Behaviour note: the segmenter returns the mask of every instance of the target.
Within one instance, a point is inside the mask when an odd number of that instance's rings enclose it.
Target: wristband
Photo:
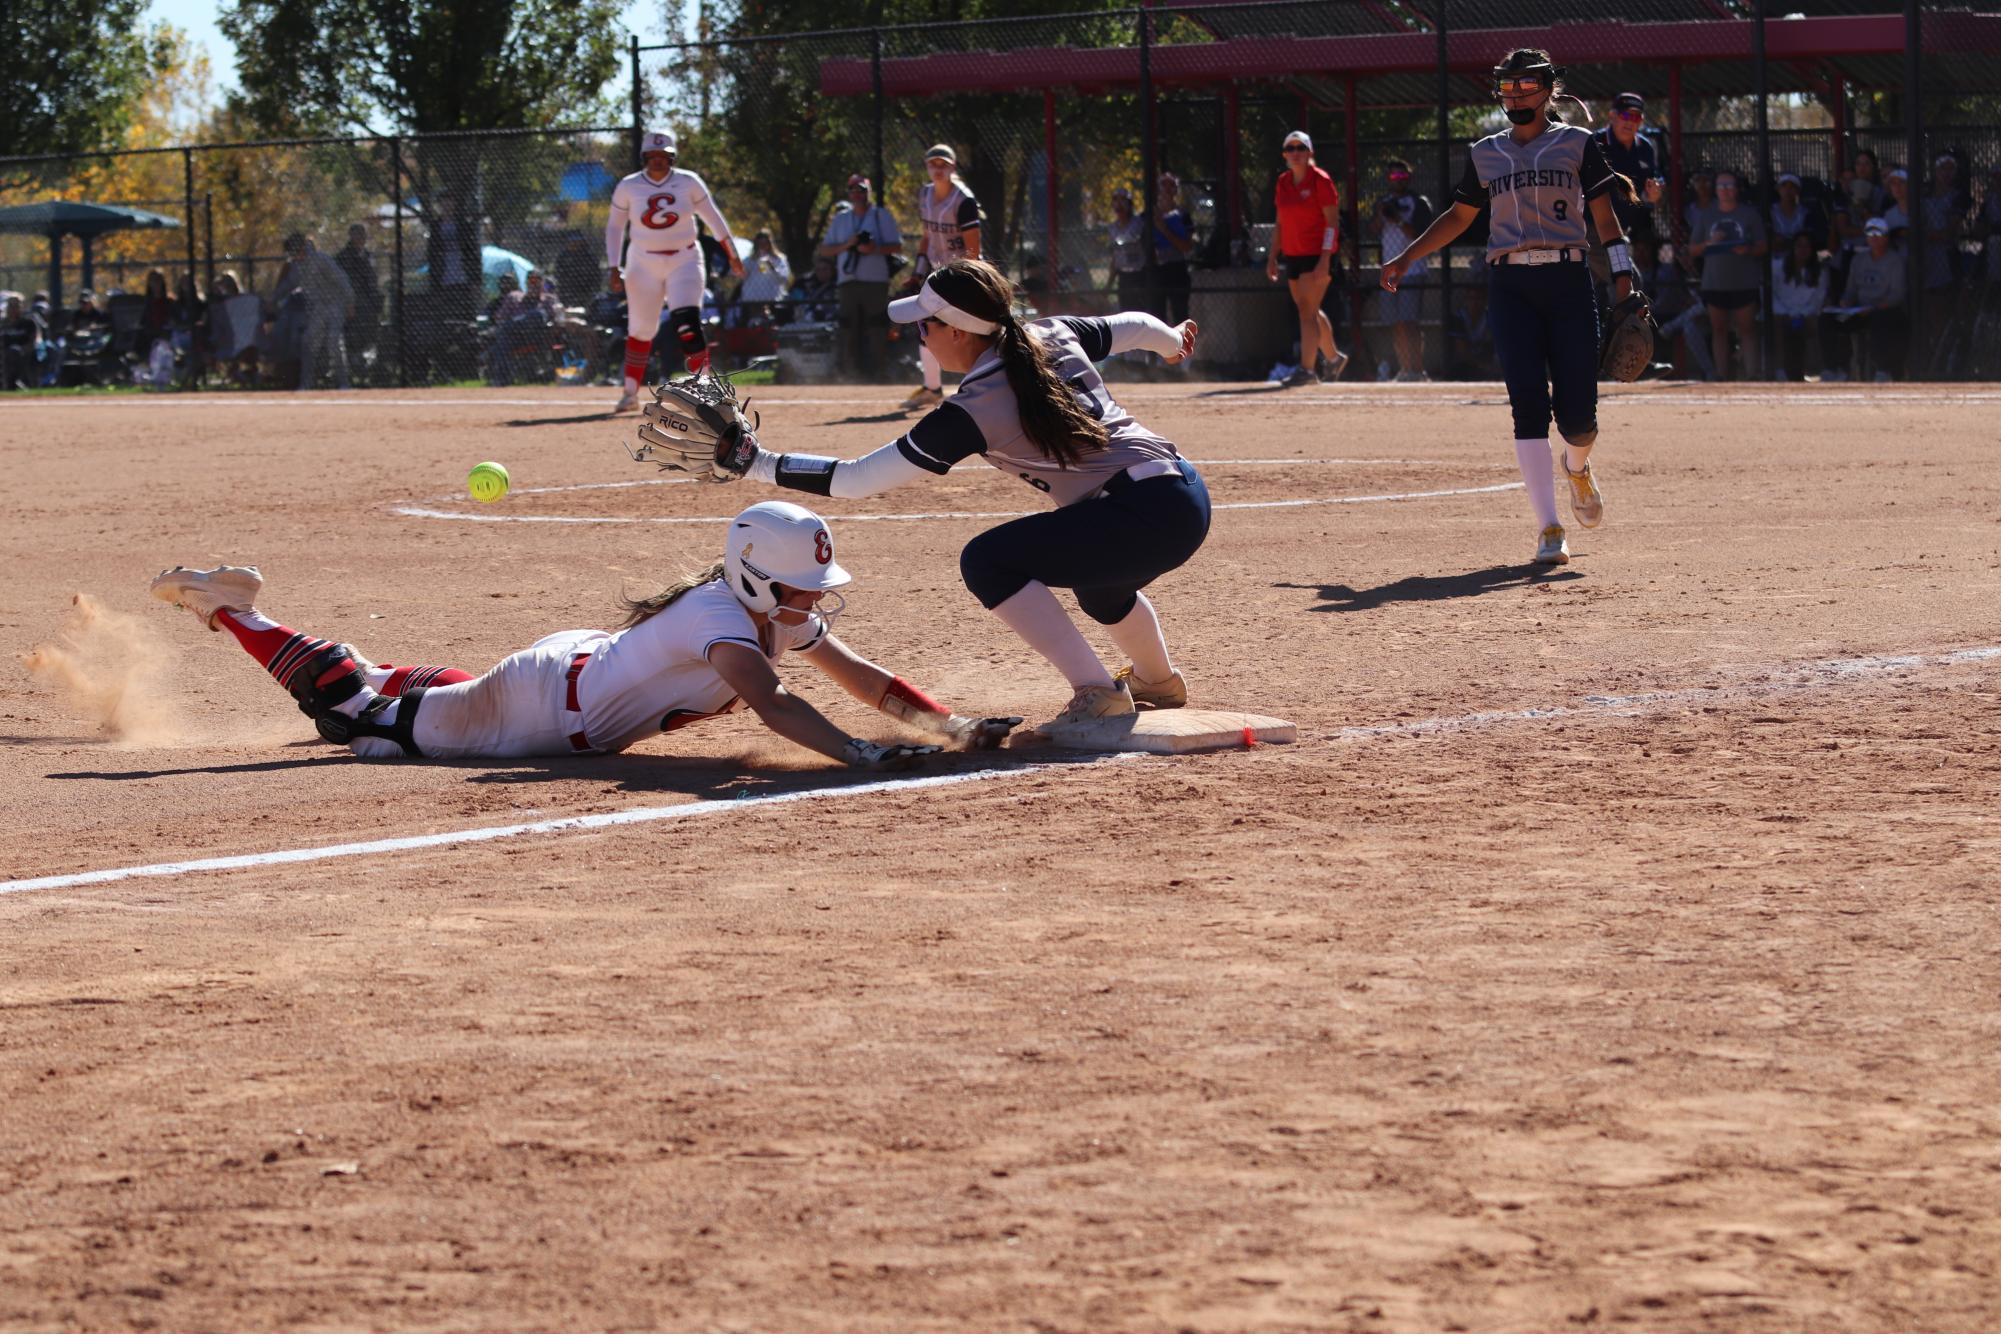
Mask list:
[[[829,496],[837,459],[827,457],[793,454],[786,454],[777,457],[774,479],[777,485],[821,496]]]
[[[1331,226],[1324,229],[1321,244],[1322,253],[1330,253],[1336,248],[1335,243],[1336,232]]]
[[[1615,273],[1625,273],[1637,276],[1628,239],[1622,236],[1608,243],[1607,250],[1611,270]]]

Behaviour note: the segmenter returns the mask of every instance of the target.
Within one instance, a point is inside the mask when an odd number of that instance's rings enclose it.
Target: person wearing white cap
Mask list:
[[[1803,233],[1811,237],[1817,249],[1824,248],[1828,241],[1828,223],[1816,205],[1803,200],[1801,177],[1791,172],[1784,172],[1777,177],[1778,198],[1770,207],[1771,232],[1774,252],[1790,250],[1792,238]]]
[[[1177,364],[1193,354],[1198,329],[1192,320],[1171,328],[1149,313],[1127,312],[1104,318],[1059,317],[1024,323],[1015,316],[1013,285],[985,261],[960,259],[932,272],[916,294],[889,304],[890,319],[916,328],[945,369],[963,374],[956,393],[893,442],[853,461],[753,449],[741,475],[816,495],[861,499],[923,478],[943,476],[964,459],[978,457],[1048,496],[1057,508],[1008,521],[972,539],[960,555],[961,575],[973,595],[1064,675],[1073,693],[1060,721],[1132,713],[1137,705],[1171,709],[1187,702],[1187,683],[1172,662],[1154,608],[1140,590],[1192,557],[1207,535],[1211,509],[1205,483],[1171,442],[1140,425],[1112,396],[1094,364],[1118,352],[1142,348]],[[1072,588],[1083,611],[1105,628],[1131,665],[1109,672],[1050,590]]]
[[[1333,264],[1339,248],[1339,194],[1329,174],[1314,164],[1312,140],[1304,130],[1288,132],[1281,147],[1286,162],[1275,183],[1276,224],[1266,263],[1267,280],[1277,282],[1283,272],[1298,317],[1300,360],[1296,372],[1285,382],[1288,387],[1321,382],[1315,363],[1325,357],[1324,379],[1337,381],[1350,358],[1338,350],[1331,321],[1321,307],[1333,277]]]
[[[929,181],[918,189],[916,205],[922,236],[911,278],[919,281],[930,272],[958,258],[980,258],[982,253],[981,208],[967,184],[959,177],[955,149],[943,142],[928,149],[924,158]],[[928,348],[920,346],[922,385],[901,404],[905,411],[934,407],[943,400],[941,367]]]
[[[1890,228],[1884,217],[1870,218],[1864,226],[1868,249],[1856,255],[1851,263],[1841,305],[1856,312],[1849,317],[1847,333],[1867,332],[1875,378],[1879,383],[1893,380],[1901,369],[1907,323],[1906,309],[1907,287],[1904,256],[1890,247]]]
[[[732,272],[740,279],[745,272],[728,225],[700,176],[676,167],[677,142],[671,131],[648,131],[641,140],[642,170],[626,176],[614,187],[605,235],[608,270],[623,280],[627,300],[628,330],[622,395],[613,409],[617,413],[633,409],[665,311],[687,370],[694,373],[709,363],[701,319],[705,275],[695,218],[705,220],[725,252]],[[629,225],[632,244],[625,245]]]

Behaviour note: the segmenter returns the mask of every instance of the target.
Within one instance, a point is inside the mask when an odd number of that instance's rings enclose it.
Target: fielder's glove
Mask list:
[[[936,745],[883,745],[856,738],[849,741],[844,749],[844,762],[852,769],[877,772],[906,770],[915,767],[928,756],[939,753],[942,748]]]
[[[1601,349],[1601,374],[1608,378],[1624,382],[1636,381],[1653,361],[1656,327],[1645,295],[1635,287],[1630,295],[1620,300],[1611,311]]]
[[[688,471],[712,482],[729,482],[741,477],[758,455],[758,445],[754,432],[758,418],[747,419],[729,379],[707,368],[695,375],[663,383],[654,389],[655,401],[645,406],[638,430],[641,445],[628,451],[636,461],[652,462],[664,470]]]

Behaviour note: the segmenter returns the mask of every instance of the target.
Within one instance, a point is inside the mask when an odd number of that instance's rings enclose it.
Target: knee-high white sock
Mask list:
[[[1514,443],[1519,466],[1539,525],[1545,528],[1558,524],[1554,483],[1552,452],[1547,438],[1530,440],[1517,438]]]
[[[1155,608],[1143,594],[1137,596],[1134,608],[1124,619],[1107,627],[1115,643],[1129,658],[1136,674],[1142,681],[1159,683],[1168,680],[1174,669]]]
[[[922,381],[925,388],[933,390],[942,390],[942,367],[928,346],[920,346],[920,365],[922,373]]]
[[[1075,691],[1091,686],[1107,686],[1113,683],[1110,675],[1049,588],[1034,580],[992,610],[1025,642],[1061,672]]]

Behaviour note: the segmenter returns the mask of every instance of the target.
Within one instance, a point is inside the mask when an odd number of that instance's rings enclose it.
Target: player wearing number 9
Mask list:
[[[1587,262],[1586,209],[1607,247],[1619,299],[1637,288],[1631,252],[1612,206],[1612,191],[1632,184],[1612,170],[1592,134],[1558,120],[1551,104],[1562,94],[1562,73],[1542,50],[1517,49],[1493,71],[1495,95],[1507,113],[1512,128],[1473,143],[1452,204],[1403,253],[1382,265],[1381,286],[1394,293],[1410,265],[1450,244],[1486,209],[1491,211],[1488,311],[1514,417],[1515,452],[1541,532],[1535,562],[1560,565],[1570,558],[1565,532],[1557,517],[1549,434],[1552,413],[1566,444],[1563,460],[1574,514],[1582,527],[1593,528],[1602,520],[1603,499],[1588,457],[1598,432],[1596,409],[1600,346],[1596,301]]]
[[[855,461],[754,450],[745,475],[812,494],[857,499],[947,471],[974,455],[1051,497],[1057,509],[1009,521],[974,538],[961,553],[961,573],[975,597],[1066,676],[1073,693],[1062,720],[1129,714],[1138,705],[1175,708],[1186,702],[1186,684],[1172,662],[1153,607],[1140,590],[1194,556],[1210,528],[1210,502],[1204,481],[1172,443],[1141,426],[1111,397],[1093,362],[1129,349],[1149,350],[1176,364],[1192,354],[1198,329],[1192,320],[1172,328],[1149,314],[1128,312],[1105,318],[1060,317],[1023,323],[1013,314],[1013,286],[985,261],[960,258],[932,272],[916,294],[888,304],[892,321],[914,325],[944,370],[963,374],[957,392],[891,443]],[[1050,590],[1072,588],[1083,611],[1106,628],[1131,665],[1109,673]]]

